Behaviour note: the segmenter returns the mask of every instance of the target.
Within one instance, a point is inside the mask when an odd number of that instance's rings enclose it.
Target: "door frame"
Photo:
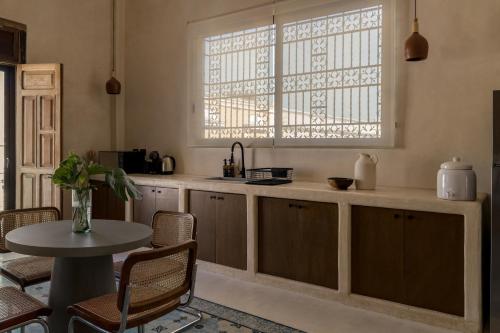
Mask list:
[[[15,66],[4,65],[0,65],[0,70],[4,72],[5,84],[4,99],[5,103],[4,114],[5,151],[4,180],[4,209],[6,210],[15,208],[16,202],[16,122],[16,70]]]

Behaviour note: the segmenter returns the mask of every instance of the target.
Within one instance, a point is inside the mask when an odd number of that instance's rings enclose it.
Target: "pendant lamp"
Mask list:
[[[418,25],[416,0],[414,2],[414,12],[413,31],[410,37],[406,40],[405,45],[405,55],[406,61],[421,61],[426,59],[428,55],[428,50],[429,48],[427,40],[421,35],[419,33],[419,27]]]
[[[116,49],[115,36],[115,22],[116,0],[112,0],[112,28],[112,70],[111,77],[106,83],[106,92],[113,95],[120,94],[121,90],[121,83],[115,78],[116,62]]]

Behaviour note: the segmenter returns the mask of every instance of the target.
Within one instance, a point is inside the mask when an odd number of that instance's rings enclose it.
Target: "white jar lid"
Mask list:
[[[459,157],[454,157],[453,156],[452,161],[448,161],[441,164],[441,169],[456,170],[472,170],[472,165],[461,162],[461,158]]]

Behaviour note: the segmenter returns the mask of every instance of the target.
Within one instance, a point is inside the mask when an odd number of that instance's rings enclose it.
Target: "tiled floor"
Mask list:
[[[195,295],[202,298],[246,312],[308,332],[329,333],[385,333],[389,332],[406,333],[456,333],[453,331],[437,328],[410,321],[403,320],[346,306],[339,303],[322,300],[296,293],[243,281],[199,270]]]
[[[207,272],[200,269],[198,273],[195,294],[198,297],[264,318],[275,322],[284,324],[311,333],[386,333],[391,332],[396,333],[457,333],[457,332],[438,328],[346,306],[336,302],[322,300],[297,293],[240,280],[213,273]],[[15,254],[0,254],[0,262],[20,256]]]

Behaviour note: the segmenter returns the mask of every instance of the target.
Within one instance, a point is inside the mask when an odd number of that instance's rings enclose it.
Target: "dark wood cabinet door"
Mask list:
[[[164,211],[179,212],[179,189],[169,188],[156,187],[156,208],[155,206],[156,211],[162,210]]]
[[[97,187],[92,192],[92,218],[97,219],[125,220],[125,203],[121,199],[117,197],[112,189],[105,182],[99,181],[91,181]]]
[[[92,192],[92,218],[97,219],[107,219],[108,211],[107,201],[108,197],[108,187],[105,182],[97,181],[92,181],[92,183],[96,188]]]
[[[266,197],[260,197],[258,200],[258,271],[267,274],[292,279],[296,279],[296,273],[294,267],[296,263],[293,254],[300,250],[300,244],[298,234],[295,230],[297,216],[296,211],[292,206],[292,200]]]
[[[141,200],[134,199],[134,205],[133,212],[134,222],[142,223],[147,225],[151,225],[152,221],[152,217],[155,211],[156,192],[155,187],[149,186],[137,186],[137,187],[143,196]]]
[[[352,206],[351,211],[351,289],[352,293],[403,303],[404,299],[403,270],[403,251],[404,247],[403,238],[404,211],[400,210],[360,206]]]
[[[211,262],[216,262],[216,197],[217,199],[216,193],[203,191],[191,190],[189,196],[189,212],[197,217],[197,240],[198,244],[197,255],[198,259]]]
[[[295,272],[296,280],[323,286],[334,289],[338,289],[338,208],[337,204],[305,201],[291,201],[297,213],[297,217],[295,231],[299,234],[295,237],[299,239],[300,248],[296,247],[299,250],[294,254],[295,260]]]
[[[216,263],[234,268],[243,269],[247,268],[247,222],[246,195],[234,194],[216,193],[217,198],[216,203]]]
[[[323,286],[336,289],[338,284],[338,209],[336,204],[292,200],[261,197],[259,201],[259,272],[299,281]]]
[[[445,214],[426,212],[409,211],[405,213],[404,236],[404,255],[405,303],[411,305],[456,315],[463,316],[464,312],[464,219],[462,215]]]

